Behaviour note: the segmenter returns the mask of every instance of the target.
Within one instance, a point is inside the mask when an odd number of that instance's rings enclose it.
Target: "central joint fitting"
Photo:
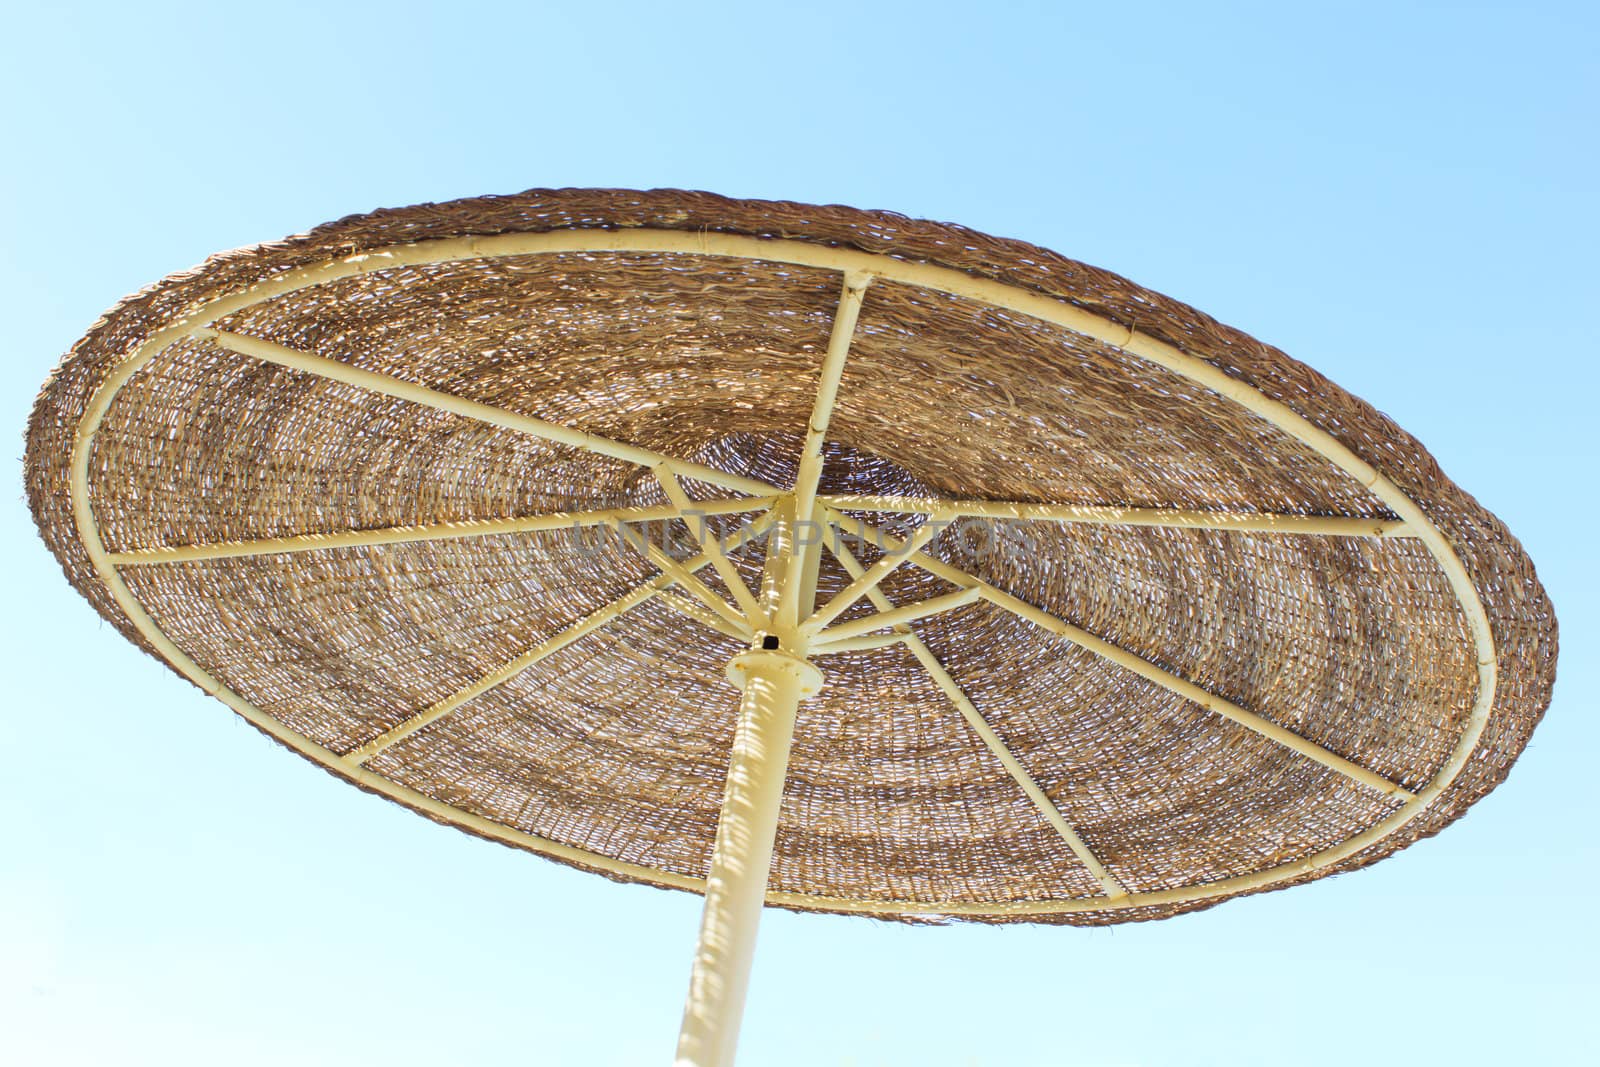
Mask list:
[[[778,680],[791,679],[798,684],[798,692],[802,699],[817,694],[823,688],[824,677],[821,671],[807,660],[780,650],[754,649],[734,657],[725,668],[726,678],[734,687],[744,691],[752,679]]]

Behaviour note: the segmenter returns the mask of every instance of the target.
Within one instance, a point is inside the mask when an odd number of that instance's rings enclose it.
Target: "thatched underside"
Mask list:
[[[607,253],[533,256],[374,272],[258,305],[219,326],[780,485],[790,484],[839,288],[834,272],[700,256]],[[1421,446],[1372,408],[1276,350],[1120,278],[1020,243],[887,214],[671,192],[541,191],[353,217],[278,244],[226,254],[117,305],[48,381],[28,429],[27,490],[42,534],[75,586],[131,639],[140,640],[88,561],[70,515],[68,456],[86,402],[117,361],[181,311],[294,265],[412,240],[575,227],[641,226],[787,237],[926,261],[1064,298],[1212,362],[1323,427],[1417,500],[1464,560],[1492,623],[1500,680],[1491,719],[1470,762],[1442,798],[1400,832],[1316,876],[1362,866],[1441,829],[1502,780],[1549,701],[1556,655],[1556,621],[1528,558],[1502,525],[1442,475]],[[935,540],[932,553],[1415,791],[1428,785],[1449,755],[1476,696],[1476,665],[1462,613],[1438,565],[1418,541],[967,520]],[[866,299],[831,427],[822,491],[1327,515],[1387,515],[1365,488],[1284,432],[1192,382],[1057,327],[903,285],[877,283]],[[271,366],[194,339],[172,345],[121,389],[96,436],[89,496],[108,551],[662,502],[645,469]],[[171,640],[221,682],[315,743],[345,753],[455,692],[656,573],[619,541],[558,531],[123,569],[129,587]],[[1396,810],[1393,802],[990,605],[977,604],[917,624],[925,640],[1104,865],[1135,893],[1200,885],[1304,858],[1349,839]],[[721,671],[739,645],[651,602],[376,756],[369,769],[464,811],[605,857],[698,878],[706,870],[737,702]],[[830,657],[826,691],[802,706],[771,878],[776,891],[894,902],[1005,902],[1095,897],[1101,888],[902,647]],[[950,591],[940,580],[905,567],[883,586],[896,604]],[[1031,919],[1105,923],[1159,917],[1195,904]],[[824,599],[849,580],[830,562],[818,580]],[[738,557],[753,584],[763,559],[759,542]]]

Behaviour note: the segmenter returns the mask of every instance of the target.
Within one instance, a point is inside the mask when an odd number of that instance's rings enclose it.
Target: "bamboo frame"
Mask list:
[[[817,633],[813,641],[814,647],[824,648],[836,641],[863,636],[873,631],[906,623],[966,606],[983,597],[983,589],[971,587],[874,614],[866,617],[841,623]]]
[[[853,638],[848,638],[830,642],[826,645],[810,649],[810,656],[832,655],[841,653],[876,650],[904,642],[909,634],[909,630],[899,630],[886,634],[869,634]]]
[[[636,538],[624,535],[623,540],[642,554],[654,565],[673,578],[684,591],[690,593],[732,626],[738,628],[750,626],[750,621],[736,609],[711,590],[683,563],[670,556],[666,551],[642,537]],[[715,558],[708,554],[697,557],[709,563]]]
[[[818,544],[815,551],[808,552],[801,576],[800,597],[796,613],[803,618],[814,612],[817,606],[817,587],[822,553]],[[814,504],[810,517],[812,528],[821,532],[822,536],[826,537],[832,528],[826,523],[824,511],[820,504]],[[802,633],[810,633],[802,627]]]
[[[844,275],[839,302],[831,329],[829,342],[818,376],[818,387],[803,444],[793,491],[795,516],[808,520],[813,516],[823,463],[822,449],[838,393],[838,389],[866,290],[872,279],[870,272],[848,271]],[[814,560],[820,559],[821,545],[804,545],[791,555],[786,583],[798,591],[806,585],[806,572],[814,569]],[[787,597],[784,604],[786,613],[781,623],[786,627],[797,626],[802,609],[801,596]],[[808,614],[812,605],[808,602],[803,608]]]
[[[710,557],[712,566],[749,620],[764,617],[763,610],[722,548],[717,537],[701,513],[698,523],[693,520],[697,511],[704,512],[686,494],[668,466],[662,465],[654,468],[653,473],[669,500],[677,510],[677,514],[695,538],[702,552]]]
[[[1065,640],[1130,671],[1198,705],[1279,744],[1382,795],[1408,801],[1415,798],[1415,793],[1265,718],[1164,669],[1123,648],[1063,620],[967,572],[919,551],[910,554],[911,562],[934,575],[1024,619]],[[869,527],[887,552],[901,543],[897,539],[876,527]],[[850,521],[836,512],[829,512],[839,522]]]
[[[701,613],[686,601],[668,595],[666,591],[680,582],[680,575],[663,573],[599,609],[461,690],[415,715],[344,755],[343,760],[360,766],[387,748],[435,722],[551,655],[598,630],[654,597],[695,620],[737,639],[748,639],[752,633],[747,625],[735,627],[710,612]],[[690,576],[711,562],[708,555],[702,554],[679,567]],[[740,545],[759,536],[760,523],[745,528],[746,536],[737,539]]]
[[[901,623],[894,636],[904,643],[926,672],[1051,826],[1055,829],[1075,856],[1101,885],[1109,900],[1125,896],[1129,892],[1104,866],[1048,796],[994,731],[944,665],[906,623]],[[830,551],[852,577],[859,579],[869,572],[838,538],[830,538],[827,543]],[[866,593],[880,611],[891,611],[894,607],[875,585]],[[841,650],[847,641],[832,646],[830,650]]]
[[[1266,533],[1380,538],[1413,536],[1406,521],[1384,518],[1223,512],[1096,505],[1072,505],[1010,501],[927,499],[895,496],[831,495],[820,498],[823,504],[837,511],[878,512],[922,514],[939,523],[967,517],[1033,521],[1120,525]]]
[[[792,497],[785,496],[773,506],[768,519],[771,529],[767,545],[767,565],[762,568],[760,602],[767,624],[765,632],[779,632],[782,619],[777,610],[781,593],[786,578],[787,570],[770,564],[776,559],[787,559],[796,539],[794,506]]]
[[[909,554],[924,547],[938,532],[938,527],[931,522],[918,528],[904,548],[897,552],[884,552],[882,556],[827,603],[818,609],[801,624],[802,633],[814,635],[878,586],[892,571],[905,562]],[[824,538],[829,539],[836,528],[830,523],[825,525]]]
[[[587,526],[653,522],[681,518],[682,512],[674,505],[625,507],[494,520],[468,520],[425,525],[408,525],[333,533],[295,535],[254,540],[149,548],[107,554],[110,561],[119,566],[138,566],[396,544],[581,528]],[[769,509],[776,497],[705,501],[697,505],[697,511],[705,515],[738,514]]]
[[[656,595],[657,601],[675,612],[712,630],[739,641],[748,642],[753,639],[754,632],[749,625],[735,626],[714,612],[707,610],[694,601],[665,592]]]
[[[728,473],[690,461],[675,459],[653,451],[442,392],[348,364],[253,337],[207,328],[193,330],[194,337],[211,341],[228,350],[258,360],[526,434],[649,468],[665,467],[675,473],[755,496],[765,496],[779,491],[773,485]]]
[[[868,272],[885,281],[932,290],[1054,324],[1174,372],[1231,401],[1303,443],[1370,490],[1403,522],[1439,565],[1463,613],[1478,667],[1478,692],[1453,750],[1430,782],[1392,814],[1345,841],[1293,862],[1200,884],[1106,898],[994,901],[875,900],[768,891],[767,902],[801,909],[895,915],[1029,916],[1191,903],[1261,889],[1343,863],[1407,825],[1448,788],[1473,753],[1494,705],[1497,677],[1495,646],[1485,609],[1461,559],[1424,510],[1391,481],[1321,427],[1208,362],[1088,310],[1044,294],[940,266],[806,241],[710,232],[631,228],[614,230],[576,229],[435,240],[371,250],[287,271],[194,308],[151,334],[105,377],[86,405],[74,440],[70,478],[72,514],[83,548],[109,594],[150,647],[182,674],[270,736],[364,788],[472,832],[619,877],[700,892],[703,880],[604,856],[501,825],[370,772],[291,729],[211,676],[163,632],[123,581],[102,542],[89,495],[88,475],[95,434],[120,389],[164,349],[232,313],[307,287],[397,267],[499,257],[565,253],[646,252],[753,259],[821,269]]]
[[[459,691],[395,726],[346,754],[345,759],[356,764],[363,764],[379,753],[450,714],[465,704],[497,687],[533,665],[591,634],[665,590],[678,580],[674,575],[661,575],[606,605]]]

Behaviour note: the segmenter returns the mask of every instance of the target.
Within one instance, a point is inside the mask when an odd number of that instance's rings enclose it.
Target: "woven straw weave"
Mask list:
[[[187,309],[293,267],[409,241],[570,228],[646,227],[788,238],[931,263],[1067,300],[1210,362],[1321,426],[1418,502],[1462,559],[1490,618],[1499,671],[1491,717],[1465,769],[1421,817],[1346,861],[1280,884],[1363,866],[1445,826],[1502,780],[1550,700],[1557,623],[1528,558],[1501,524],[1443,476],[1421,446],[1372,408],[1278,351],[1129,281],[1025,244],[880,212],[727,199],[703,193],[559,190],[414,207],[346,219],[280,243],[225,254],[118,304],[78,344],[47,382],[27,431],[26,487],[42,535],[74,585],[112,623],[143,644],[87,557],[71,516],[68,457],[87,401],[119,360]],[[217,326],[782,486],[791,484],[839,291],[837,272],[692,254],[563,252],[373,271],[256,305]],[[966,519],[943,532],[928,551],[1411,790],[1423,789],[1449,757],[1478,692],[1468,626],[1439,565],[1418,541]],[[868,290],[830,429],[821,491],[1385,518],[1385,506],[1355,480],[1279,429],[1192,381],[1056,326],[931,291],[882,280]],[[173,343],[119,391],[95,438],[88,495],[107,551],[658,503],[664,496],[646,469],[256,361],[199,339]],[[613,535],[563,530],[124,568],[128,588],[174,643],[222,684],[321,747],[348,753],[652,577],[656,569]],[[1396,811],[1397,803],[982,601],[915,625],[985,718],[1108,869],[1134,893],[1193,887],[1303,859],[1351,838]],[[463,812],[646,870],[705,876],[738,702],[721,673],[741,645],[651,601],[379,754],[367,769]],[[771,876],[775,892],[888,903],[886,917],[925,918],[930,904],[1090,899],[1103,891],[903,646],[822,658],[826,690],[801,706]],[[1163,917],[1216,899],[1114,910],[968,918],[1096,923]],[[952,591],[947,583],[904,565],[882,587],[897,605]],[[735,556],[753,586],[765,551],[757,539]],[[679,528],[649,532],[681,558],[693,553]],[[818,581],[824,599],[850,579],[826,559]],[[691,497],[730,495],[686,480]],[[904,534],[911,519],[869,517]]]

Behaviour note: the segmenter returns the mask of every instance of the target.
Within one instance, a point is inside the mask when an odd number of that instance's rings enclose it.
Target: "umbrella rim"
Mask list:
[[[230,690],[183,653],[150,619],[119,575],[100,539],[89,497],[88,466],[94,434],[121,385],[170,344],[237,310],[310,286],[407,265],[566,252],[641,252],[728,257],[872,274],[883,279],[963,297],[1072,330],[1177,373],[1227,398],[1302,442],[1360,482],[1399,515],[1442,568],[1466,619],[1478,663],[1478,695],[1457,744],[1433,780],[1402,807],[1357,835],[1304,859],[1200,885],[1113,897],[1020,901],[936,901],[878,900],[772,891],[768,903],[806,910],[895,915],[1019,917],[1181,905],[1267,889],[1337,865],[1389,837],[1427,810],[1465,768],[1487,725],[1497,696],[1497,657],[1489,618],[1477,588],[1455,548],[1415,500],[1322,427],[1206,360],[1083,307],[1016,285],[949,267],[800,239],[647,227],[612,230],[566,227],[543,231],[441,239],[391,245],[296,268],[199,305],[150,334],[101,381],[77,425],[71,468],[72,514],[96,574],[131,623],[169,665],[280,742],[358,786],[463,829],[616,878],[700,892],[702,879],[625,862],[520,831],[426,796],[365,769],[298,734]]]

